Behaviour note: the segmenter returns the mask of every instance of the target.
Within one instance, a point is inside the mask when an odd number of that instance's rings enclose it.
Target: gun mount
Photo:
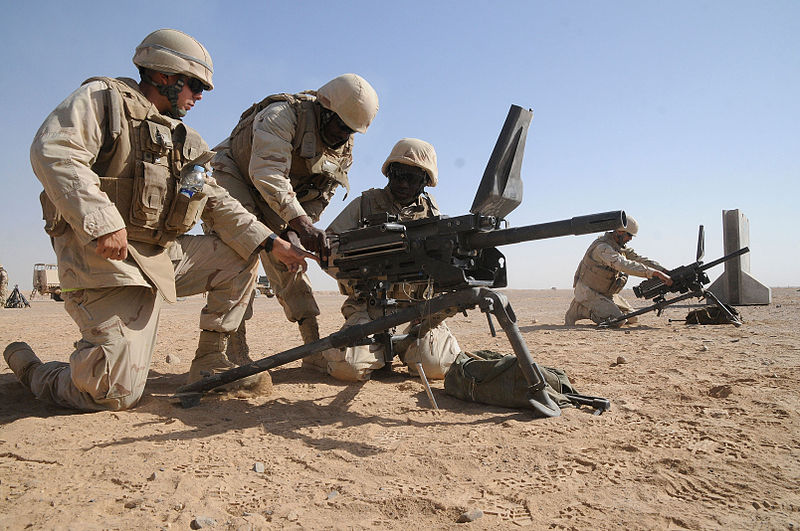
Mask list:
[[[519,330],[513,310],[505,297],[491,289],[507,286],[506,261],[496,246],[568,235],[576,235],[613,230],[627,225],[624,211],[615,211],[517,228],[504,228],[504,218],[522,202],[522,183],[520,172],[527,130],[533,115],[531,111],[512,105],[488,163],[469,214],[456,217],[443,216],[406,222],[382,213],[361,221],[362,227],[334,236],[332,257],[322,267],[339,280],[354,282],[356,290],[369,298],[369,303],[381,308],[383,316],[365,324],[349,327],[317,341],[297,347],[179,388],[176,396],[185,407],[195,405],[206,391],[259,372],[273,368],[325,350],[378,342],[386,343],[387,365],[391,364],[393,343],[417,340],[447,316],[477,308],[488,316],[494,315],[507,337],[528,384],[527,395],[529,403],[539,416],[552,417],[560,415],[560,409],[547,395],[541,370],[533,358]],[[387,293],[395,283],[423,284],[432,287],[431,299],[398,302],[387,298]],[[405,337],[393,336],[393,328],[406,323],[414,323],[410,333]],[[576,397],[574,404],[586,404]],[[494,336],[494,327],[489,317],[490,328]]]
[[[704,254],[704,226],[699,225],[696,261],[691,264],[680,266],[667,272],[672,280],[672,284],[668,286],[658,278],[653,278],[645,280],[633,288],[634,293],[638,298],[653,299],[653,304],[646,307],[603,322],[599,326],[603,328],[610,327],[622,322],[631,317],[654,311],[660,316],[664,309],[668,306],[690,298],[696,298],[709,300],[718,307],[727,316],[729,321],[738,327],[742,324],[735,311],[722,302],[712,293],[704,288],[710,281],[705,271],[748,252],[749,248],[745,247],[705,264],[702,261]],[[682,294],[670,299],[665,297],[672,292]]]

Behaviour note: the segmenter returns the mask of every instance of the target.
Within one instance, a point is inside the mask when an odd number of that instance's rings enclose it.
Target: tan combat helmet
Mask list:
[[[419,139],[411,138],[403,138],[395,144],[391,152],[382,166],[382,173],[388,177],[390,164],[395,162],[417,167],[425,171],[428,177],[428,186],[435,187],[438,182],[438,176],[437,157],[433,146],[429,143]]]
[[[639,226],[637,221],[633,217],[628,215],[627,218],[626,228],[623,230],[628,233],[632,236],[635,236],[638,232]]]
[[[206,85],[206,90],[213,90],[212,78],[213,70],[213,63],[210,55],[204,46],[192,37],[180,31],[172,29],[159,29],[149,34],[136,49],[133,59],[134,65],[167,74],[180,74],[198,79]]]
[[[317,94],[317,99],[323,107],[334,112],[343,120],[346,125],[355,131],[364,134],[378,111],[378,96],[372,86],[363,78],[357,74],[348,73],[335,78],[318,89]]]

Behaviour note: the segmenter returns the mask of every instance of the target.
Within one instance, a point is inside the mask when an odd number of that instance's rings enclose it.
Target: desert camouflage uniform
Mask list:
[[[5,269],[0,264],[0,308],[3,308],[5,306],[5,302],[8,296],[8,275]]]
[[[217,153],[212,163],[216,180],[249,211],[253,213],[272,230],[278,233],[288,228],[288,221],[307,214],[315,224],[334,195],[337,187],[341,185],[349,191],[347,173],[352,163],[352,137],[341,147],[334,149],[324,145],[319,133],[319,106],[313,91],[293,95],[285,94],[269,96],[245,112],[230,137],[214,148]],[[262,253],[261,260],[266,274],[288,320],[299,323],[304,342],[308,343],[319,338],[316,318],[320,313],[309,278],[304,272],[290,273],[286,267],[269,254]],[[245,319],[252,315],[252,300]]]
[[[336,234],[357,228],[361,219],[372,214],[382,212],[397,215],[399,221],[408,221],[430,217],[440,213],[432,196],[426,193],[421,194],[413,203],[404,207],[395,202],[388,186],[383,189],[370,189],[349,203],[327,229],[328,233]],[[443,321],[417,341],[413,343],[403,352],[397,353],[413,375],[417,373],[416,362],[421,362],[427,378],[442,379],[460,351],[458,341]],[[335,378],[348,381],[369,380],[371,372],[384,366],[384,346],[380,344],[369,345],[327,350],[323,354],[327,364],[327,372]],[[371,312],[364,295],[355,291],[352,283],[339,282],[340,292],[348,296],[341,309],[346,321],[343,328],[369,322],[384,315]],[[404,284],[393,284],[387,296],[398,300],[423,299],[426,286]],[[410,325],[402,333],[408,333]]]
[[[608,232],[594,241],[587,250],[574,276],[574,298],[565,316],[565,324],[572,325],[579,319],[590,319],[597,324],[611,318],[616,318],[633,310],[632,306],[619,294],[626,284],[629,275],[652,278],[654,270],[666,271],[666,269],[655,261],[637,254],[633,249],[621,246],[613,239],[613,232]],[[632,324],[636,319],[635,317],[627,321]]]
[[[85,410],[123,409],[135,406],[143,392],[155,343],[162,299],[173,303],[177,297],[209,291],[199,326],[207,333],[227,333],[238,328],[255,280],[257,265],[256,249],[271,233],[208,176],[202,190],[189,199],[177,192],[177,178],[183,163],[211,156],[202,137],[181,122],[160,114],[132,79],[93,78],[76,90],[50,114],[36,135],[31,150],[32,165],[45,190],[42,199],[46,223],[57,257],[66,310],[77,324],[82,336],[68,362],[48,362],[36,368],[31,377],[31,389],[38,398],[63,406]],[[127,228],[129,257],[125,261],[105,259],[95,253],[97,237]],[[183,234],[201,218],[218,236]]]

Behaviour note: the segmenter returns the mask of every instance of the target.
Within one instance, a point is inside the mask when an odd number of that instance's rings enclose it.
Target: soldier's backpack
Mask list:
[[[463,352],[458,355],[445,376],[444,387],[446,393],[462,400],[512,408],[533,408],[527,395],[528,385],[514,355],[504,355],[488,350],[483,350],[472,353]],[[586,402],[577,402],[574,397],[587,398],[577,394],[576,390],[563,370],[546,367],[540,367],[546,382],[545,390],[553,401],[561,408],[584,404],[591,405]],[[608,409],[607,402],[602,399],[594,399],[604,401],[603,410]]]
[[[708,306],[690,311],[687,315],[685,320],[686,324],[700,324],[704,325],[723,324],[734,324],[734,321],[719,307],[715,305],[708,305]],[[726,305],[727,309],[741,322],[741,317],[736,309],[729,305]]]

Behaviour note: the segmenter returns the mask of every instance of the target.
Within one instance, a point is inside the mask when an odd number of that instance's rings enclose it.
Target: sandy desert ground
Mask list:
[[[530,349],[539,363],[565,369],[581,392],[610,398],[612,410],[600,416],[569,408],[558,418],[533,420],[528,412],[459,401],[445,394],[442,382],[432,382],[441,413],[432,411],[420,380],[409,378],[397,361],[394,376],[357,385],[346,385],[301,368],[299,361],[271,371],[275,389],[269,397],[237,393],[209,395],[196,408],[182,409],[170,396],[183,381],[195,348],[201,296],[182,301],[165,309],[150,378],[142,403],[134,411],[76,414],[37,402],[0,360],[0,529],[518,529],[790,529],[800,527],[800,296],[796,288],[773,289],[773,305],[740,308],[746,323],[741,327],[683,325],[688,306],[674,306],[660,317],[649,313],[633,328],[600,331],[588,325],[564,328],[562,318],[571,296],[568,290],[507,291]],[[36,300],[30,309],[0,311],[0,344],[26,339],[43,360],[66,359],[78,331],[58,302]],[[259,296],[248,337],[259,358],[299,344],[297,328],[286,324],[276,300]],[[490,337],[484,316],[476,312],[449,320],[463,350],[491,349],[511,353],[506,339]],[[319,293],[324,334],[340,327],[339,294]],[[459,524],[466,511],[479,518]]]

